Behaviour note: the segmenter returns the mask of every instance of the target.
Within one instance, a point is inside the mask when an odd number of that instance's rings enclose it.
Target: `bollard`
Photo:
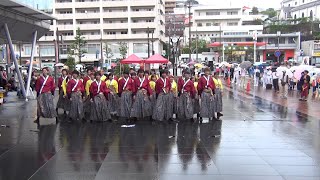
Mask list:
[[[250,78],[247,83],[246,91],[249,92],[250,90]]]

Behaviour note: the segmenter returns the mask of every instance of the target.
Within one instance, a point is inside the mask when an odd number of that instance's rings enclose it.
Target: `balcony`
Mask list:
[[[138,11],[133,11],[132,13],[131,11],[131,16],[132,18],[139,17],[155,17],[155,12],[153,11],[140,11],[136,12]]]
[[[241,19],[241,15],[210,15],[206,16],[194,16],[194,20],[234,20]]]
[[[75,16],[76,19],[99,19],[100,18],[100,14],[98,13],[76,13]]]
[[[103,24],[103,29],[128,29],[128,23],[109,23],[107,24]]]
[[[84,35],[82,36],[86,39],[84,40],[100,40],[101,39],[101,35]]]
[[[58,17],[56,18],[60,20],[73,19],[73,14],[55,14],[55,16]]]
[[[55,36],[43,36],[38,40],[41,41],[53,41],[55,38]]]
[[[102,3],[102,7],[127,7],[129,3],[128,2],[130,1],[103,1]]]
[[[72,8],[72,2],[65,2],[59,3],[61,2],[55,2],[55,9],[59,9]]]
[[[63,41],[71,41],[75,40],[74,37],[75,36],[62,36]]]
[[[103,18],[128,18],[128,12],[106,12],[104,13],[103,14]]]
[[[60,30],[73,30],[73,25],[57,25],[57,28]]]
[[[130,2],[130,6],[154,6],[158,3],[156,1],[144,0],[131,0]]]
[[[114,40],[122,40],[129,39],[129,35],[127,34],[120,34],[110,35],[106,34],[102,37],[105,39]]]
[[[75,2],[74,5],[75,3],[75,8],[88,8],[95,7],[99,8],[100,7],[100,3],[97,1],[93,1],[95,2]]]
[[[140,33],[138,34],[131,34],[131,38],[134,39],[147,39],[148,37],[147,33],[143,34],[144,33]],[[151,38],[151,35],[150,36]]]
[[[82,30],[100,30],[100,24],[77,24],[76,27],[78,27]]]
[[[151,29],[155,29],[156,27],[156,23],[154,22],[148,22],[150,23],[146,22],[140,22],[138,23],[131,23],[131,29],[147,29],[149,27]]]

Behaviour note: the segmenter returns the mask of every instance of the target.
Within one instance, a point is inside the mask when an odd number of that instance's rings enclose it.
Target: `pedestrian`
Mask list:
[[[4,72],[4,67],[2,66],[0,66],[0,88],[1,86],[4,90],[6,88],[7,84],[7,75],[5,71]]]
[[[113,73],[109,73],[107,79],[106,83],[107,87],[110,91],[112,93],[108,93],[108,99],[109,103],[108,103],[110,107],[110,111],[111,115],[115,116],[118,115],[119,99],[118,92],[119,94],[118,87],[118,83]]]
[[[305,78],[304,83],[302,86],[301,97],[299,100],[303,101],[307,101],[309,90],[309,85],[306,79]]]
[[[154,120],[164,122],[162,121],[167,121],[170,119],[172,119],[172,115],[173,116],[171,107],[169,106],[170,102],[169,103],[170,97],[171,85],[170,80],[171,79],[167,78],[167,70],[162,70],[160,73],[161,78],[160,78],[156,81],[156,85],[155,88],[157,97],[156,104],[153,111],[153,116],[152,116]]]
[[[90,67],[87,68],[87,73],[84,77],[83,79],[83,83],[86,87],[87,81],[91,79],[92,81],[92,75],[94,77],[93,69]]]
[[[91,100],[92,100],[92,97],[90,95],[90,89],[91,85],[95,80],[95,74],[92,72],[90,72],[89,79],[86,80],[86,84],[84,84],[85,88],[85,97],[83,102],[84,112],[85,117],[89,117],[91,116],[90,114],[92,109],[91,108],[93,104]],[[82,81],[85,82],[85,80]]]
[[[105,82],[101,80],[101,76],[100,72],[96,72],[94,75],[95,79],[91,84],[90,89],[90,98],[92,103],[90,115],[90,121],[93,122],[93,121],[100,122],[111,121],[110,107],[109,107],[107,99],[109,93],[113,93],[108,89],[106,84]]]
[[[286,75],[286,71],[284,71],[282,72],[281,83],[281,98],[286,99],[287,99],[288,91],[288,87],[289,79],[287,73]]]
[[[272,80],[273,83],[274,91],[278,93],[279,91],[279,77],[277,72],[275,71],[277,70],[273,70],[272,74],[272,78],[273,82]]]
[[[36,83],[37,101],[37,118],[34,122],[38,124],[40,123],[39,121],[40,117],[49,118],[56,118],[56,123],[58,123],[58,121],[56,111],[54,107],[54,103],[53,98],[54,100],[55,84],[54,79],[53,77],[49,75],[49,69],[46,67],[42,69],[42,75],[37,79]]]
[[[67,86],[67,93],[69,100],[70,98],[70,103],[69,122],[71,122],[77,120],[84,120],[84,112],[83,103],[84,91],[84,86],[82,82],[83,81],[79,79],[79,73],[76,69],[72,72],[72,76],[71,80],[68,81]]]
[[[232,79],[233,81],[234,75],[234,70],[235,72],[234,65],[231,65],[230,72],[230,79]]]
[[[178,116],[177,113],[177,106],[178,90],[178,85],[175,80],[174,77],[175,76],[170,75],[169,77],[171,85],[171,89],[169,95],[169,109],[172,109],[172,112],[169,112],[170,115],[171,113],[176,115],[176,117]],[[170,74],[170,72],[167,73]],[[172,120],[171,118],[170,120]]]
[[[134,100],[131,112],[131,117],[134,118],[138,119],[142,118],[143,119],[149,117],[149,119],[152,115],[152,106],[150,99],[151,94],[152,96],[152,91],[150,86],[149,81],[146,77],[143,70],[141,69],[139,70],[138,71],[138,77],[137,77],[133,80],[134,82],[134,86],[133,84],[134,90],[133,89],[134,95]]]
[[[58,78],[59,97],[58,100],[56,110],[56,111],[58,115],[58,110],[59,108],[64,110],[64,114],[66,114],[67,107],[65,107],[69,104],[67,103],[68,99],[65,95],[63,89],[63,81],[68,77],[68,73],[66,69],[62,69],[62,73],[61,77]]]
[[[198,93],[201,97],[201,103],[200,108],[201,106],[200,113],[200,122],[202,122],[202,118],[209,118],[209,121],[212,117],[213,118],[215,106],[214,101],[215,85],[213,79],[210,74],[210,72],[211,72],[209,68],[204,69],[205,75],[200,78],[198,84]]]
[[[245,68],[241,68],[240,72],[241,72],[240,82],[239,86],[243,88],[245,88],[245,84],[246,86],[245,82],[246,78],[246,74],[247,70]]]
[[[191,72],[187,70],[186,70],[184,74],[184,78],[183,81],[179,81],[178,88],[179,96],[177,102],[177,110],[178,118],[181,120],[185,119],[193,121],[194,110],[194,106],[193,106],[196,90],[195,90],[193,81],[191,79]]]
[[[197,116],[197,119],[201,118],[200,117],[200,97],[197,89],[198,83],[198,78],[193,77],[190,79],[194,82],[195,92],[196,90],[195,96],[193,100],[194,100],[193,107],[194,105],[194,114],[198,115]]]
[[[259,84],[260,80],[260,76],[261,72],[260,71],[259,66],[256,66],[256,67],[253,74],[254,78],[254,85],[256,88]]]
[[[221,80],[219,76],[217,75],[219,74],[214,74],[213,81],[214,79],[215,89],[215,110],[214,110],[217,114],[217,119],[221,119],[219,118],[224,115],[222,113],[223,105],[222,99],[223,93],[223,85]]]
[[[131,77],[129,77],[129,72],[127,71],[126,70],[123,74],[123,78],[120,79],[119,82],[118,90],[120,99],[119,100],[119,117],[125,118],[129,123],[130,121],[130,115],[133,101],[132,97],[133,98],[134,83]]]
[[[304,83],[304,72],[302,72],[301,75],[300,79],[297,84],[297,89],[300,93],[302,91],[302,87]]]

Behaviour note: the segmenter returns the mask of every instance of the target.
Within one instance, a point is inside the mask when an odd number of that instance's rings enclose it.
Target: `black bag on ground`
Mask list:
[[[266,89],[272,89],[272,84],[267,84],[266,87]]]

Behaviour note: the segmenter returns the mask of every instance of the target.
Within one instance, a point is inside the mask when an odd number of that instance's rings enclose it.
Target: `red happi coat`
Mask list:
[[[54,94],[55,88],[55,82],[53,77],[49,76],[45,84],[44,83],[45,79],[47,79],[43,76],[39,76],[41,77],[38,77],[36,81],[35,88],[37,93],[40,94],[51,92],[53,94]],[[42,91],[40,93],[41,87],[42,88]],[[43,86],[43,85],[43,84],[45,85]],[[42,87],[42,85],[43,87],[43,88]]]
[[[152,95],[152,90],[150,86],[149,81],[147,77],[144,77],[144,79],[143,84],[142,82],[142,85],[140,80],[139,77],[136,77],[134,80],[134,93],[136,94],[139,89],[145,89],[147,91],[148,95]],[[141,79],[142,81],[143,79],[143,78]],[[140,83],[141,85],[141,86],[140,88]]]
[[[156,93],[157,94],[161,94],[159,93],[163,92],[163,88],[165,87],[166,89],[166,93],[167,93],[171,90],[171,86],[170,79],[168,78],[166,78],[166,84],[164,87],[164,79],[160,78],[156,81],[155,89]]]
[[[90,75],[88,75],[84,77],[83,80],[83,85],[86,86],[87,81],[91,79],[89,76]]]
[[[187,81],[189,80],[186,81],[182,79],[180,80],[179,78],[178,83],[178,92],[181,94],[187,92],[185,93],[190,93],[190,95],[193,99],[195,97],[196,91],[194,86],[194,82],[191,80]]]
[[[74,89],[75,84],[76,86],[76,80],[74,79],[72,79],[68,81],[67,86],[67,93],[70,98],[71,94],[71,93],[76,92],[81,92],[83,94],[85,90],[82,80],[78,79],[78,83],[76,87]]]
[[[98,94],[103,93],[106,98],[107,98],[109,93],[110,93],[110,91],[107,87],[106,83],[103,81],[101,81],[99,92],[98,91],[98,83],[99,82],[95,81],[91,83],[90,90],[90,94],[92,98],[93,98],[98,95]]]
[[[128,82],[125,87],[126,80],[123,78],[120,79],[118,83],[118,93],[121,95],[123,91],[127,90],[128,91],[134,92],[134,82],[131,77],[127,77],[129,78],[128,80]]]
[[[211,88],[212,92],[214,93],[215,88],[215,84],[213,80],[212,76],[208,76],[208,84],[207,86],[207,81],[203,75],[199,80],[198,82],[198,86],[197,87],[199,95],[201,95],[204,89]]]

